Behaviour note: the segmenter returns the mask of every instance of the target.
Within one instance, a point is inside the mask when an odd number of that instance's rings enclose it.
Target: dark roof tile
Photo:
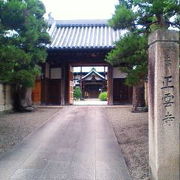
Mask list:
[[[50,35],[51,39],[51,44],[47,47],[50,49],[80,49],[78,48],[84,49],[82,48],[88,49],[97,48],[95,49],[104,48],[113,48],[114,46],[114,42],[118,41],[119,40],[121,35],[121,31],[119,30],[115,30],[107,25],[107,20],[78,20],[76,21],[54,21],[54,22],[50,27],[48,31]]]

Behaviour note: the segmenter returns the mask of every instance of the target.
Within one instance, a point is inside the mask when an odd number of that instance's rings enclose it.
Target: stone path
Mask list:
[[[29,136],[20,144],[11,151],[4,154],[4,156],[0,157],[0,179],[5,180],[9,179],[14,180],[131,180],[129,174],[115,137],[114,133],[109,123],[106,118],[105,108],[101,107],[94,107],[86,106],[82,107],[76,106],[65,107],[59,111],[59,114],[39,129]]]

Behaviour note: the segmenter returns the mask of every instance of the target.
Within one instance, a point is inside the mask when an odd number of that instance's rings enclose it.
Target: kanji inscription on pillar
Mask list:
[[[171,61],[170,56],[166,54],[165,61],[164,59],[165,64],[166,74],[163,78],[162,87],[161,86],[162,94],[162,101],[163,107],[165,111],[164,117],[162,119],[163,125],[166,125],[171,126],[175,118],[174,113],[173,115],[174,98],[174,92],[173,77],[171,73]]]

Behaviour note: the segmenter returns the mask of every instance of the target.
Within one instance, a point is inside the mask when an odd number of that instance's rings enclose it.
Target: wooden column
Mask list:
[[[43,78],[41,81],[42,85],[41,83],[42,87],[41,92],[41,104],[47,104],[48,102],[48,89],[49,83],[48,85],[49,80],[49,76],[50,72],[49,65],[50,64],[46,63],[43,65],[43,75],[44,73]]]
[[[66,66],[67,65],[63,64],[61,66],[61,74],[62,72],[61,77],[61,105],[65,105],[65,95],[66,89],[65,91],[66,85]]]
[[[113,68],[110,64],[108,67],[108,75],[107,79],[108,79],[107,85],[108,93],[108,105],[113,105]]]
[[[82,66],[80,66],[80,88],[82,93],[82,97],[80,98],[84,98],[83,88],[81,78],[82,80]]]

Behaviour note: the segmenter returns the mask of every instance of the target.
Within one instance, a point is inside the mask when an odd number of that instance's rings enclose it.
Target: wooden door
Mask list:
[[[117,79],[113,79],[113,100],[114,104],[124,104],[129,103],[129,87],[126,85],[125,85],[124,81],[125,83],[125,79],[123,78],[115,78]]]
[[[88,98],[98,98],[100,91],[99,93],[99,89],[102,89],[102,85],[94,84],[87,84],[85,87],[85,91],[87,92],[88,96]]]
[[[58,80],[54,79],[52,79],[49,81],[48,92],[48,100],[47,104],[58,105],[62,104],[61,103],[61,80],[57,79]]]
[[[107,81],[107,85],[108,99],[108,105],[113,105],[114,104],[113,99],[113,67],[109,65],[108,68]]]
[[[41,80],[36,80],[35,85],[32,91],[32,100],[34,104],[40,104],[41,102]]]

